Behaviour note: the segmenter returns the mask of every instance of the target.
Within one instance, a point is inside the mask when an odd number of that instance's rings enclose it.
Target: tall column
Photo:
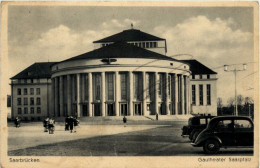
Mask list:
[[[143,101],[143,115],[147,115],[146,104],[146,97],[147,93],[146,95],[147,88],[146,83],[146,72],[142,72],[143,86],[143,91],[142,95]]]
[[[81,104],[81,99],[79,98],[81,98],[80,83],[80,74],[77,74],[77,116],[80,117],[81,115],[81,107],[80,102]]]
[[[60,111],[60,116],[64,116],[64,112],[63,105],[64,102],[63,101],[64,96],[63,93],[63,76],[60,76],[59,79],[59,97]]]
[[[55,77],[55,111],[54,116],[58,116],[58,109],[59,111],[58,102],[59,104],[58,99],[58,95],[59,97],[58,92],[59,94],[58,89],[58,77]]]
[[[130,116],[133,116],[133,110],[134,112],[133,107],[133,93],[134,92],[133,88],[134,90],[133,85],[133,72],[131,71],[129,71],[129,112]]]
[[[119,73],[117,70],[115,73],[115,115],[118,116],[119,116],[119,104],[120,90],[120,84]]]
[[[71,107],[72,104],[71,103],[72,98],[71,100],[72,96],[71,87],[71,76],[69,75],[67,75],[67,111],[69,116],[72,115],[71,110],[72,112]]]
[[[169,108],[169,99],[168,90],[170,86],[168,84],[168,75],[170,74],[166,73],[165,74],[166,77],[165,82],[165,93],[166,91],[165,96],[165,100],[166,106],[165,104],[166,110],[166,115],[170,115]]]
[[[90,71],[88,74],[88,89],[89,87],[88,94],[89,94],[88,97],[88,102],[89,112],[89,116],[92,117],[94,116],[93,113],[92,103],[93,99],[92,84],[92,74]]]
[[[186,114],[185,113],[184,104],[185,99],[184,94],[184,89],[185,85],[184,80],[184,75],[181,75],[181,103],[182,115]]]
[[[106,95],[105,86],[105,72],[102,72],[101,75],[101,85],[102,87],[101,92],[102,90],[101,99],[101,104],[102,116],[105,116],[106,112],[105,114],[105,99]]]
[[[155,104],[154,102],[155,108],[155,114],[158,114],[159,116],[158,105],[159,97],[158,97],[159,83],[159,76],[158,72],[155,72],[155,79],[154,84],[155,88],[154,86],[155,90],[154,92],[155,98]]]
[[[52,107],[52,111],[50,115],[49,114],[49,118],[51,116],[56,116],[54,115],[55,113],[55,79],[54,78],[50,79],[52,80],[52,102],[51,100],[52,104],[51,102]]]
[[[186,87],[187,95],[186,99],[187,97],[187,114],[190,114],[190,87],[191,89],[190,84],[190,79],[188,75],[186,79],[187,82]]]
[[[178,105],[179,104],[178,101],[179,94],[178,96],[179,92],[178,94],[178,87],[179,89],[178,84],[179,84],[178,80],[178,76],[176,73],[174,76],[174,83],[175,81],[174,90],[174,95],[175,93],[174,97],[175,95],[174,100],[174,107],[175,115],[178,115],[179,112],[177,111],[179,110]]]

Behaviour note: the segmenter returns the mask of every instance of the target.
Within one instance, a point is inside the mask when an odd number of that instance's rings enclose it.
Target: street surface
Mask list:
[[[64,131],[64,123],[57,123],[54,134],[50,134],[43,131],[42,123],[38,122],[32,123],[22,123],[21,128],[15,128],[12,123],[8,125],[8,155],[19,156],[206,156],[203,152],[202,147],[196,148],[191,146],[188,137],[181,137],[181,127],[187,123],[185,122],[172,122],[173,124],[169,125],[169,122],[157,121],[146,122],[146,125],[135,125],[133,122],[125,127],[123,124],[113,125],[93,125],[84,125],[84,123],[77,128],[77,132],[71,133],[68,131]],[[253,149],[247,148],[232,148],[227,149],[222,149],[218,155],[219,156],[233,155],[242,156],[249,156],[253,155]]]

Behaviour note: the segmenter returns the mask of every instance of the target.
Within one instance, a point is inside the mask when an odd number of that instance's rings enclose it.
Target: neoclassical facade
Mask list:
[[[216,100],[216,73],[196,60],[179,60],[166,56],[167,50],[167,44],[165,39],[157,37],[135,29],[124,30],[124,31],[94,42],[94,50],[71,58],[60,62],[46,63],[36,63],[32,67],[26,69],[12,78],[12,88],[17,87],[12,90],[13,104],[19,106],[12,106],[12,117],[19,116],[30,118],[30,113],[26,112],[28,104],[20,108],[20,96],[23,101],[24,94],[18,96],[14,90],[22,89],[29,84],[21,82],[28,80],[32,81],[41,79],[47,81],[41,90],[45,89],[49,92],[43,92],[41,100],[46,107],[41,107],[41,117],[49,116],[54,117],[64,117],[70,115],[81,117],[112,116],[137,116],[162,115],[171,116],[195,114],[207,114],[216,115],[217,111]],[[31,83],[31,85],[38,85],[38,83]],[[38,73],[33,72],[34,68]]]

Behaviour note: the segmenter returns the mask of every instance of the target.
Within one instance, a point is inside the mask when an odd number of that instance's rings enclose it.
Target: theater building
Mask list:
[[[156,114],[169,116],[186,115],[193,113],[206,113],[216,115],[216,73],[197,61],[195,60],[179,60],[166,56],[167,50],[167,45],[166,40],[135,29],[130,29],[94,42],[94,50],[71,58],[60,62],[52,63],[50,67],[50,80],[51,87],[48,93],[49,98],[48,111],[45,115],[60,117],[71,115],[82,117],[111,116],[147,116]],[[195,85],[196,90],[194,94],[193,85]],[[201,95],[203,95],[203,99],[201,104]],[[204,90],[201,93],[201,85]],[[203,75],[203,80],[199,78]],[[194,96],[196,97],[194,102]]]

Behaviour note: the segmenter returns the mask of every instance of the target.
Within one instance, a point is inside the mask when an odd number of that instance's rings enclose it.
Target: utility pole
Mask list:
[[[237,105],[237,80],[236,82],[237,76],[237,72],[241,71],[245,71],[247,67],[246,66],[248,65],[244,64],[238,64],[234,65],[224,65],[224,71],[227,72],[234,72],[235,80],[235,104],[234,115],[238,116]],[[243,69],[238,69],[236,65],[243,65]],[[229,69],[227,68],[231,66],[235,67],[233,69]]]

